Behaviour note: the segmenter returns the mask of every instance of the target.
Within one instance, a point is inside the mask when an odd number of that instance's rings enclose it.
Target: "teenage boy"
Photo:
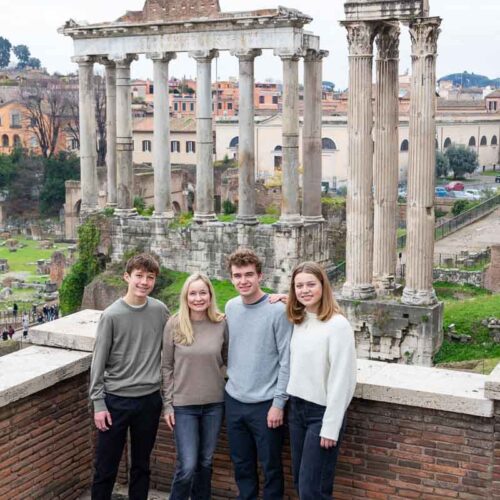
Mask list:
[[[226,306],[226,313],[229,330],[228,375],[225,398],[226,421],[231,458],[233,462],[240,500],[253,500],[258,498],[259,489],[257,459],[261,464],[264,475],[263,500],[278,500],[284,497],[284,486],[281,456],[284,435],[283,414],[287,398],[286,391],[289,375],[289,346],[292,328],[286,317],[284,305],[280,302],[270,304],[268,295],[261,290],[262,272],[262,263],[253,251],[248,249],[239,249],[228,257],[228,267],[232,282],[240,296],[229,301]]]
[[[94,477],[92,487],[92,500],[110,500],[128,430],[130,430],[131,462],[129,485],[129,499],[134,500],[146,500],[148,495],[150,470],[149,466],[150,456],[156,437],[162,406],[160,391],[160,361],[163,330],[169,315],[167,307],[159,301],[149,296],[153,289],[160,270],[157,262],[150,254],[141,254],[131,258],[127,263],[124,278],[128,285],[127,294],[104,310],[98,326],[90,376],[90,397],[94,406],[94,421],[98,431]]]

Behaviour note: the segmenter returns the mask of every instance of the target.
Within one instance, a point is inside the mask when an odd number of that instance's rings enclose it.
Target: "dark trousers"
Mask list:
[[[289,404],[289,425],[294,485],[299,496],[300,500],[331,500],[335,475],[335,469],[345,425],[344,420],[336,447],[325,449],[320,446],[320,433],[322,425],[325,407],[291,396]]]
[[[258,498],[259,484],[257,460],[261,463],[264,476],[263,500],[282,500],[284,493],[284,486],[281,456],[284,434],[283,426],[271,430],[267,425],[267,415],[273,400],[260,403],[251,404],[239,402],[226,393],[225,397],[226,411],[226,422],[231,458],[234,466],[235,478],[239,491],[238,500],[254,500]]]
[[[176,469],[171,489],[170,500],[210,500],[211,492],[212,462],[223,418],[224,408],[224,403],[212,403],[214,404],[179,406],[174,406],[175,420],[174,431],[177,455]]]
[[[162,408],[162,401],[159,391],[146,396],[135,398],[123,397],[107,394],[105,399],[108,410],[111,414],[112,424],[108,431],[98,432],[95,466],[95,472],[92,487],[92,500],[110,500],[127,436],[127,431],[130,430],[130,448],[131,463],[129,485],[129,500],[147,500],[149,485],[150,470],[149,466],[150,456],[155,440]]]

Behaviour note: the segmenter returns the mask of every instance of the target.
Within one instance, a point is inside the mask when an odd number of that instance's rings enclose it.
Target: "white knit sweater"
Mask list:
[[[344,316],[337,314],[327,321],[320,321],[315,314],[308,313],[303,323],[294,327],[290,348],[291,352],[290,371],[290,377],[287,389],[288,394],[326,407],[320,436],[337,441],[345,413],[353,396],[356,384],[356,356],[354,336],[352,328]]]

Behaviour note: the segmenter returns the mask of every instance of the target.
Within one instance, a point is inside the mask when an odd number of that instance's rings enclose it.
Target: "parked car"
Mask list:
[[[435,196],[438,197],[446,197],[448,196],[448,192],[445,188],[440,186],[435,188]]]
[[[464,185],[462,182],[456,181],[452,181],[450,182],[444,186],[447,191],[463,191],[465,186]]]
[[[466,193],[462,191],[450,191],[448,194],[449,197],[456,199],[470,200],[472,199],[471,196]]]
[[[477,189],[473,189],[469,188],[471,189],[466,189],[464,192],[470,196],[472,200],[478,200],[482,199],[483,195],[481,191]]]

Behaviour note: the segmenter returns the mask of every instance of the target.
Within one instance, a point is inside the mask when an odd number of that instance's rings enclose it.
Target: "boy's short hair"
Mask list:
[[[262,274],[262,263],[260,259],[254,251],[248,248],[239,248],[229,255],[227,259],[227,267],[230,275],[232,276],[232,266],[241,267],[249,265],[255,265],[256,271],[258,274]]]
[[[160,267],[157,258],[150,254],[146,253],[142,253],[132,257],[127,261],[126,266],[125,272],[130,275],[135,269],[142,270],[147,272],[154,273],[157,277],[160,272]]]

